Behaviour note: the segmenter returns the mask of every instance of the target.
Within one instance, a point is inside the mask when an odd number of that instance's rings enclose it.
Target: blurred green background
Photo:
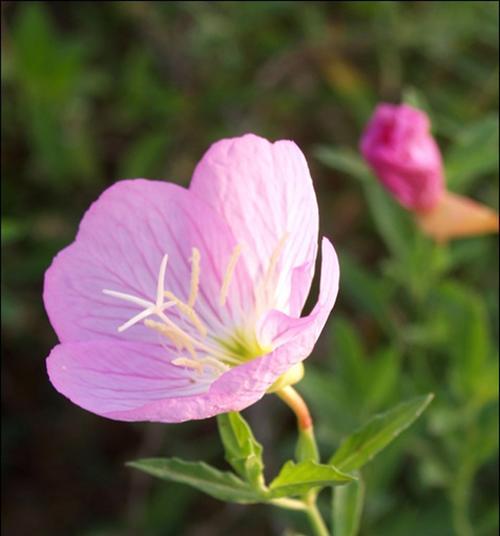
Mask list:
[[[225,468],[214,420],[173,425],[115,423],[87,413],[59,396],[47,381],[44,360],[56,339],[41,302],[43,275],[55,253],[73,240],[83,211],[115,180],[141,176],[188,184],[194,165],[212,141],[250,131],[272,139],[294,139],[309,161],[320,205],[322,232],[332,239],[341,257],[341,291],[336,307],[313,355],[308,360],[306,377],[298,386],[315,415],[321,452],[326,458],[345,436],[373,414],[411,396],[433,391],[437,397],[421,419],[363,471],[368,490],[361,526],[362,536],[490,536],[498,530],[498,250],[496,237],[473,238],[438,247],[419,235],[410,218],[379,187],[356,154],[360,132],[377,102],[406,100],[427,110],[444,153],[449,187],[498,209],[498,2],[2,2],[2,407],[2,528],[6,535],[253,535],[308,534],[302,517],[261,506],[226,505],[180,485],[160,482],[123,466],[128,459],[165,455],[204,460]],[[295,435],[293,415],[274,397],[268,396],[244,413],[264,447],[268,475],[273,475],[292,452]]]

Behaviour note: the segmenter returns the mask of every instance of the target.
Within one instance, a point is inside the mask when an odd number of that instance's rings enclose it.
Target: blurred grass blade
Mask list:
[[[130,466],[162,479],[186,484],[222,501],[241,503],[253,503],[258,502],[263,498],[253,488],[230,472],[223,472],[202,462],[189,462],[174,458],[155,458],[153,459],[144,459],[126,463]]]
[[[385,413],[377,415],[353,434],[345,439],[330,460],[331,464],[343,471],[349,472],[360,468],[368,462],[391,442],[403,431],[415,421],[433,399],[433,393],[414,398],[399,405]]]
[[[365,491],[364,483],[359,475],[357,480],[346,485],[334,488],[333,493],[333,527],[335,536],[356,536],[358,533],[362,514]]]

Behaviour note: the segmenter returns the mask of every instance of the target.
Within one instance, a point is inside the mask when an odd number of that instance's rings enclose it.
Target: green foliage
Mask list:
[[[256,440],[248,424],[239,413],[235,412],[217,415],[217,421],[220,435],[225,451],[225,456],[227,461],[241,477],[247,480],[255,487],[262,487],[263,483],[263,472],[262,447]]]
[[[202,462],[188,462],[175,458],[167,459],[159,458],[157,459],[145,459],[127,463],[128,465],[162,479],[187,484],[211,496],[223,501],[240,503],[244,504],[258,502],[261,497],[253,488],[230,472],[222,472]]]
[[[418,397],[401,404],[385,413],[376,416],[353,434],[345,439],[330,460],[330,463],[342,470],[350,472],[361,468],[366,464],[418,418],[433,398],[432,394]]]
[[[339,470],[331,464],[325,465],[309,460],[296,463],[290,461],[286,462],[278,475],[269,485],[270,491],[270,497],[275,498],[302,495],[315,488],[328,486],[341,485],[356,480],[354,477]]]
[[[497,172],[498,168],[499,120],[497,114],[490,114],[460,131],[445,156],[447,181],[452,190],[460,193],[470,191],[472,184],[483,176]]]
[[[335,536],[356,536],[359,530],[363,506],[365,491],[364,481],[358,476],[357,480],[346,485],[335,488],[333,502],[333,528]]]

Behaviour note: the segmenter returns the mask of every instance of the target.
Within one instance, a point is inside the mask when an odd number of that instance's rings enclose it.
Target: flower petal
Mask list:
[[[338,293],[339,281],[339,270],[338,259],[332,244],[327,238],[322,238],[322,258],[320,288],[318,301],[312,311],[308,316],[297,318],[289,316],[277,310],[270,311],[262,323],[260,334],[264,344],[271,344],[274,348],[283,346],[291,342],[297,355],[293,364],[302,360],[308,356],[312,350],[316,341],[320,334],[333,307]],[[300,284],[294,292],[300,292]]]
[[[269,268],[270,260],[283,240],[283,250],[276,268],[277,277],[270,285],[276,291],[273,307],[289,313],[293,269],[308,262],[308,271],[302,282],[304,287],[300,308],[294,303],[294,309],[301,309],[309,291],[313,275],[317,248],[318,226],[318,207],[307,163],[300,149],[291,141],[282,140],[273,144],[263,138],[250,134],[241,137],[222,140],[212,145],[194,171],[190,190],[210,204],[228,221],[237,241],[241,244],[250,276],[257,283]]]
[[[97,414],[105,416],[108,412],[121,411],[128,411],[165,398],[176,397],[181,399],[194,393],[206,390],[206,385],[200,384],[194,385],[186,373],[185,369],[171,365],[164,348],[142,343],[100,340],[84,342],[64,343],[54,347],[47,359],[47,369],[51,382],[57,390],[76,404]]]
[[[226,306],[220,308],[218,300],[226,266],[237,243],[228,225],[212,208],[185,189],[168,183],[138,179],[118,182],[103,193],[84,216],[75,242],[58,254],[45,275],[44,300],[47,312],[61,342],[100,339],[139,340],[159,343],[159,335],[138,323],[119,335],[116,328],[142,311],[144,307],[103,293],[104,288],[132,295],[150,302],[155,302],[160,264],[165,254],[169,255],[166,271],[164,288],[171,291],[182,300],[187,301],[190,289],[192,247],[196,247],[200,253],[199,294],[196,301],[196,311],[203,321],[213,325],[230,327],[241,310],[248,306],[245,302],[252,290],[243,262],[237,263]],[[179,312],[174,306],[167,314],[177,316],[178,322],[186,322],[179,317]]]

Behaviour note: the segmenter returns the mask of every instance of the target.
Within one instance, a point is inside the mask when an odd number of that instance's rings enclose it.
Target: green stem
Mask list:
[[[299,433],[299,442],[296,454],[299,461],[307,459],[311,459],[315,461],[319,461],[319,457],[314,435],[312,419],[308,408],[305,402],[297,391],[292,386],[287,386],[275,392],[290,408],[296,414]],[[303,501],[298,501],[291,499],[279,499],[283,503],[278,505],[277,500],[271,501],[276,505],[285,508],[305,511],[309,520],[314,536],[331,536],[316,504],[317,493],[312,489],[305,497]],[[286,505],[282,501],[287,501]],[[297,504],[301,505],[299,508]]]
[[[328,529],[318,509],[315,500],[314,502],[308,503],[306,512],[313,532],[314,536],[330,536]]]
[[[286,498],[279,498],[277,499],[273,499],[269,502],[273,505],[285,509],[299,511],[307,511],[307,505],[302,501],[294,499]]]
[[[299,430],[305,430],[312,429],[312,418],[305,402],[297,391],[292,386],[287,386],[282,389],[275,392],[290,408],[295,414],[297,418],[297,422]]]

